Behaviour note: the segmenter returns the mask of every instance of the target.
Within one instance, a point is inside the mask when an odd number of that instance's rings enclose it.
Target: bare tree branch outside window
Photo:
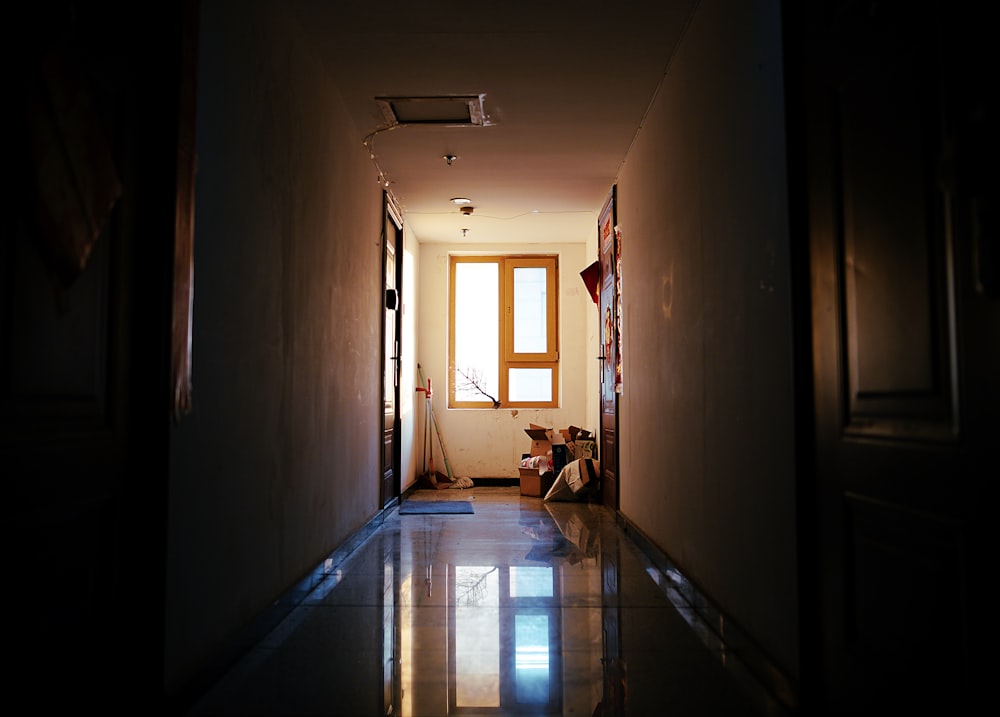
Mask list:
[[[456,368],[456,372],[463,380],[460,384],[457,380],[458,387],[465,390],[473,390],[483,395],[491,401],[494,409],[499,408],[501,404],[495,397],[486,391],[484,387],[485,383],[480,370],[472,368],[466,369]]]

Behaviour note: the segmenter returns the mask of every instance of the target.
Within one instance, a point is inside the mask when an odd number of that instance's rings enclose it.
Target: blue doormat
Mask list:
[[[416,514],[474,514],[472,502],[466,501],[453,500],[441,501],[419,500],[407,500],[401,503],[399,510],[399,515]]]

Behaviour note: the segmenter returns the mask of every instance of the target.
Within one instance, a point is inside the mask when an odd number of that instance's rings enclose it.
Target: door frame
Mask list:
[[[613,185],[598,217],[598,260],[600,268],[598,314],[598,334],[600,341],[599,420],[600,489],[602,503],[613,510],[618,510],[620,496],[619,473],[619,393],[616,375],[616,362],[620,361],[620,313],[618,284],[620,280],[618,263],[619,259],[619,238],[617,228],[617,185]],[[610,289],[606,285],[609,280],[607,270],[610,266]],[[610,299],[605,297],[610,290]]]
[[[400,444],[401,428],[400,405],[401,392],[402,320],[402,264],[403,226],[402,215],[393,197],[388,191],[383,191],[383,218],[381,236],[382,253],[381,330],[382,355],[381,360],[381,414],[379,442],[381,446],[380,503],[384,509],[397,500],[401,493],[401,448]],[[387,329],[391,323],[395,338],[391,348],[387,339]],[[393,275],[389,276],[389,253],[394,254]],[[392,372],[391,397],[387,395],[388,377],[387,372]],[[385,410],[390,399],[392,408],[391,415]],[[390,291],[390,277],[394,293]]]

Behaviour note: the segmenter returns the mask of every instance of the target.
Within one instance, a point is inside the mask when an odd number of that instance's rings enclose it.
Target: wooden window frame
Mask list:
[[[518,255],[450,255],[449,260],[449,291],[448,408],[559,408],[559,330],[558,324],[559,306],[559,288],[558,255],[542,254]],[[499,347],[498,364],[499,369],[498,406],[486,399],[479,401],[456,401],[455,328],[455,282],[456,266],[461,263],[496,263],[500,274],[498,282],[499,291],[498,304]],[[513,305],[513,291],[514,271],[518,268],[546,268],[546,327],[548,351],[543,353],[515,353],[513,349],[514,316]],[[509,396],[509,370],[518,368],[551,369],[551,401],[510,401]]]

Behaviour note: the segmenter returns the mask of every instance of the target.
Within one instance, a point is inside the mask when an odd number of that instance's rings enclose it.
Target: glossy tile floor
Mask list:
[[[455,500],[472,502],[474,514],[387,515],[382,525],[349,556],[282,623],[199,701],[190,715],[333,715],[341,717],[480,715],[647,716],[745,716],[777,714],[773,704],[726,659],[723,647],[698,621],[604,507],[589,503],[548,502],[520,496],[518,487],[475,487],[465,490],[415,491],[402,499],[406,501]]]

